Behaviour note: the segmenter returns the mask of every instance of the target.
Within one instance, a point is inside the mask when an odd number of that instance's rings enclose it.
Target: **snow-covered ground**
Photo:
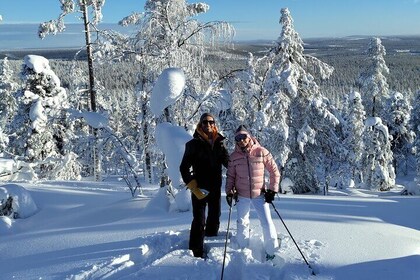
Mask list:
[[[25,189],[30,194],[18,207],[23,212],[35,212],[31,216],[21,219],[9,220],[3,217],[0,221],[0,279],[221,279],[224,245],[227,229],[229,209],[223,198],[220,236],[207,238],[205,242],[209,252],[207,259],[194,258],[188,248],[189,227],[192,217],[191,211],[179,212],[170,207],[168,211],[152,198],[156,196],[157,186],[144,186],[143,195],[133,199],[123,182],[107,180],[103,182],[67,182],[19,183],[24,189],[8,184],[0,185],[5,190],[15,189],[18,195],[25,196]],[[300,195],[282,195],[274,201],[276,207],[316,275],[312,276],[310,271],[276,213],[271,211],[281,242],[280,255],[274,263],[263,261],[261,233],[255,212],[251,212],[252,238],[248,249],[239,249],[235,246],[236,210],[232,211],[224,274],[224,279],[370,279],[420,279],[420,220],[418,216],[420,208],[420,197],[400,196],[397,192],[377,193],[352,189],[345,191],[331,190],[330,196]],[[30,204],[31,199],[36,205]]]

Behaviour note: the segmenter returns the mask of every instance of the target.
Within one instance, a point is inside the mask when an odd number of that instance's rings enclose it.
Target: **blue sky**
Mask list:
[[[231,22],[237,30],[236,40],[253,39],[276,39],[280,31],[279,19],[281,7],[286,7],[290,9],[294,22],[295,28],[302,38],[359,35],[381,36],[386,35],[420,35],[420,0],[206,0],[202,0],[210,5],[210,11],[205,15],[201,17],[202,21],[223,20]],[[0,0],[0,13],[3,17],[3,24],[12,23],[40,23],[57,17],[60,12],[59,0]],[[115,22],[134,11],[143,11],[145,0],[107,0],[103,11],[104,17],[104,22]],[[77,21],[76,15],[70,15],[65,18],[68,23]],[[200,1],[187,1],[191,3]]]

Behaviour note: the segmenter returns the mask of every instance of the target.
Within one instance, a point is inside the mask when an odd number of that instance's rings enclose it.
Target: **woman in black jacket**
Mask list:
[[[224,143],[224,137],[218,133],[214,116],[208,113],[204,113],[200,118],[200,122],[198,123],[192,140],[186,143],[184,155],[180,166],[180,170],[183,180],[187,186],[192,192],[192,199],[193,219],[190,232],[189,249],[192,250],[195,257],[204,257],[204,236],[217,236],[220,224],[221,204],[222,165],[227,167],[229,155]],[[208,205],[208,214],[206,220],[206,205]]]

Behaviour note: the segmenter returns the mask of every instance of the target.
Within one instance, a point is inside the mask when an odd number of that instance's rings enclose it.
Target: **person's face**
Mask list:
[[[238,134],[235,138],[236,143],[241,147],[246,147],[248,144],[250,140],[250,139],[247,134]]]
[[[214,126],[215,126],[215,122],[213,118],[209,116],[206,116],[201,123],[202,130],[206,133],[208,134],[212,132],[213,132]]]

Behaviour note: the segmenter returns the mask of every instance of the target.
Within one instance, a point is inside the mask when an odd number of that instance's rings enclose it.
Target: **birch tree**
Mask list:
[[[49,34],[56,34],[65,30],[65,26],[64,17],[69,14],[76,12],[81,13],[85,31],[85,39],[87,55],[88,69],[89,77],[90,109],[95,112],[97,110],[96,93],[96,85],[93,65],[92,44],[90,34],[91,28],[96,29],[97,24],[102,20],[102,8],[105,2],[104,0],[60,0],[62,12],[57,19],[52,20],[40,24],[38,32],[39,37],[42,39]],[[93,153],[94,171],[93,169],[94,176],[97,181],[101,179],[101,164],[100,141],[97,129],[93,129],[93,133],[95,141],[93,145]],[[92,20],[89,19],[89,7],[92,14]]]
[[[134,13],[120,21],[122,26],[134,25],[138,28],[136,33],[133,37],[115,36],[114,31],[106,37],[109,42],[104,44],[102,49],[97,53],[102,57],[107,55],[116,58],[135,58],[139,64],[139,80],[137,88],[140,103],[138,105],[141,111],[139,116],[141,141],[143,145],[143,158],[147,172],[149,181],[152,179],[151,165],[161,162],[159,152],[155,150],[154,130],[156,122],[167,121],[189,127],[191,119],[196,114],[207,95],[213,90],[209,88],[213,81],[217,79],[217,75],[208,66],[205,59],[207,52],[220,40],[229,40],[233,34],[233,27],[226,22],[218,21],[202,23],[195,18],[200,14],[208,12],[209,5],[202,3],[188,3],[184,0],[170,0],[156,1],[148,0],[145,4],[143,13]],[[161,116],[155,116],[151,113],[149,105],[151,92],[155,81],[158,76],[165,68],[182,68],[187,78],[187,87],[183,96],[177,103],[166,108]]]

